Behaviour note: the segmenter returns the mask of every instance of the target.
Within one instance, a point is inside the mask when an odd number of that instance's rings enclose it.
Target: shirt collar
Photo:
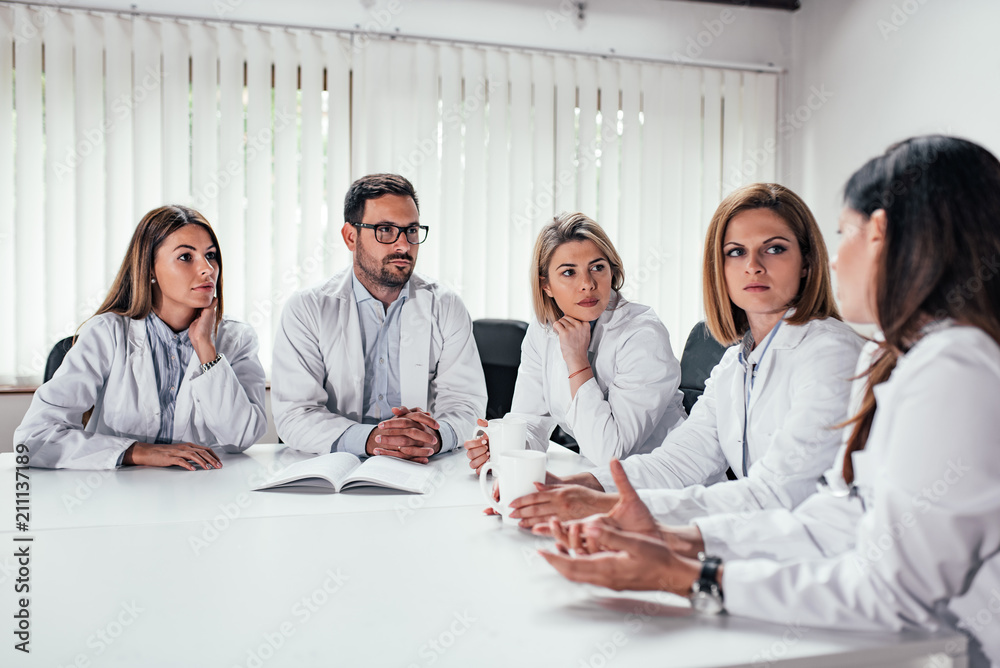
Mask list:
[[[147,329],[157,340],[165,345],[172,345],[175,341],[181,345],[190,347],[191,345],[187,329],[176,333],[163,321],[154,313],[151,312],[146,319]]]
[[[356,302],[359,305],[365,301],[375,299],[361,282],[352,270],[352,280],[353,290]],[[401,288],[399,294],[393,304],[408,297],[409,287],[409,279]]]

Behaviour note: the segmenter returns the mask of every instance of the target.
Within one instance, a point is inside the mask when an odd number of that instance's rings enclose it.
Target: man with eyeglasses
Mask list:
[[[426,463],[430,456],[453,449],[474,431],[477,417],[484,416],[487,398],[485,381],[468,311],[456,294],[413,272],[420,244],[426,240],[429,227],[419,224],[418,198],[410,181],[396,174],[373,174],[354,181],[345,198],[342,236],[353,257],[353,265],[319,286],[296,293],[286,302],[275,342],[272,375],[272,409],[279,436],[292,448],[318,454],[341,450],[360,456],[385,455]]]

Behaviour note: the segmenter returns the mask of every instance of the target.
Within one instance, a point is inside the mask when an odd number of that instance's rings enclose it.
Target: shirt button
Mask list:
[[[384,358],[380,358],[379,362],[380,364],[384,364]]]
[[[176,360],[176,356],[171,356],[171,360]]]
[[[171,387],[170,390],[171,391],[175,391],[175,387]]]
[[[379,400],[383,400],[383,396],[381,393],[378,397]]]

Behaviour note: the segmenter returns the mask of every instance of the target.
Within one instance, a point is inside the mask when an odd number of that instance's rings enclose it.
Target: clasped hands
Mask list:
[[[426,464],[431,456],[441,451],[440,425],[429,413],[419,408],[410,409],[404,406],[392,408],[394,417],[381,422],[370,432],[366,444],[366,453],[371,456],[378,455],[390,456]]]

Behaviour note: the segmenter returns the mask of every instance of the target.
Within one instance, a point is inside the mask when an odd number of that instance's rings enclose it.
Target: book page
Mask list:
[[[428,487],[433,470],[425,465],[388,456],[377,456],[366,459],[344,482],[341,489],[357,487],[368,484],[385,487],[416,493],[422,493]]]
[[[285,487],[301,485],[332,488],[339,491],[343,482],[359,464],[359,458],[352,454],[343,452],[335,452],[307,459],[290,465],[277,473],[262,485],[254,489],[259,490],[278,487]]]

